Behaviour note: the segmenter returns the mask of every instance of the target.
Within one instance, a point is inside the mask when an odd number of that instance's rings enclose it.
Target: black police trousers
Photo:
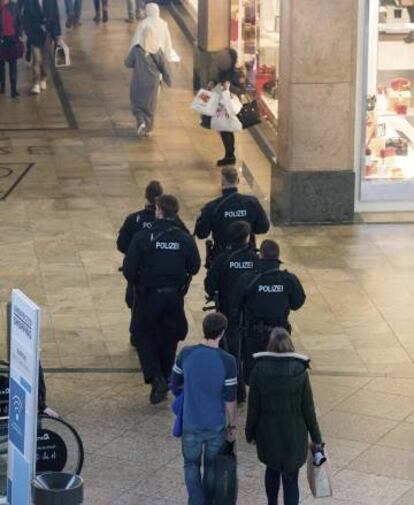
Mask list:
[[[246,398],[246,391],[243,374],[242,368],[241,353],[241,334],[238,325],[233,322],[228,317],[228,326],[225,335],[225,337],[222,342],[222,347],[233,356],[236,360],[238,374],[238,378],[237,397],[238,402],[243,402]]]
[[[182,295],[176,292],[162,292],[155,290],[146,290],[144,295],[138,298],[132,320],[131,331],[145,380],[149,381],[162,376],[168,381],[174,364],[178,342],[185,339],[188,331],[188,325],[184,310],[184,300]]]

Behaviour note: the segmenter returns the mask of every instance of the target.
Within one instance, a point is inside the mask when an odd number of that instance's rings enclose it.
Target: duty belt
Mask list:
[[[155,288],[155,292],[159,294],[170,293],[177,293],[178,291],[179,290],[175,287],[164,287],[162,288]]]

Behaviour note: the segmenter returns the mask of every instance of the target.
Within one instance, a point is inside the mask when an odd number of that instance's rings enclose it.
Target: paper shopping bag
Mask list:
[[[192,109],[203,115],[209,116],[213,116],[216,112],[220,98],[220,96],[218,93],[204,89],[200,89],[194,99],[191,106]]]
[[[315,466],[312,452],[309,448],[307,463],[307,474],[309,486],[312,493],[315,498],[329,497],[333,495],[331,480],[331,474],[328,460],[319,466]]]
[[[55,51],[55,66],[59,68],[60,67],[66,67],[70,66],[70,52],[69,48],[65,42],[61,39],[60,39],[56,46]]]

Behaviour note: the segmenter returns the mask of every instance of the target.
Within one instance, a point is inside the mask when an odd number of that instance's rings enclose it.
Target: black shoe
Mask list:
[[[95,18],[94,16],[93,20],[95,23],[99,23],[101,21],[101,17],[99,13],[96,13]]]
[[[405,43],[413,43],[414,41],[414,32],[411,32],[403,39]]]
[[[153,405],[159,404],[166,399],[168,392],[168,385],[163,377],[158,377],[153,380],[152,384],[152,388],[150,396],[150,403]]]
[[[16,98],[20,97],[20,93],[16,92],[18,91],[13,91],[11,94],[11,98],[15,99]]]
[[[66,28],[70,28],[72,26],[73,22],[73,18],[70,14],[67,19],[65,23]]]
[[[105,10],[104,9],[102,19],[103,23],[107,23],[109,19],[108,12],[109,11]]]
[[[5,94],[5,87],[4,86],[0,86],[0,94]]]
[[[217,161],[217,166],[220,167],[231,165],[235,165],[236,161],[236,158],[234,157],[226,157]]]

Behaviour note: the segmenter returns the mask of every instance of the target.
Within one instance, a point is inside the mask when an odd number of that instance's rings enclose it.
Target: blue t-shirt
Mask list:
[[[215,429],[226,425],[225,403],[235,401],[237,397],[237,368],[235,358],[221,349],[213,348],[201,344],[183,348],[173,368],[172,381],[177,386],[184,384],[184,397],[183,428],[188,429]]]

